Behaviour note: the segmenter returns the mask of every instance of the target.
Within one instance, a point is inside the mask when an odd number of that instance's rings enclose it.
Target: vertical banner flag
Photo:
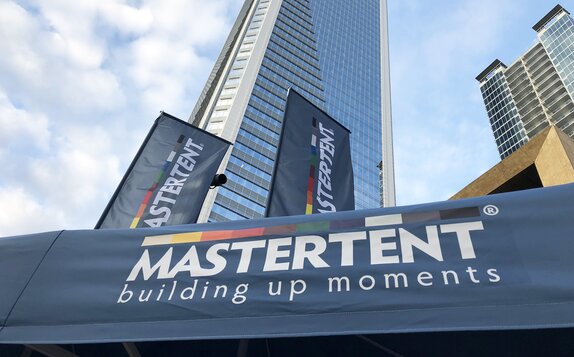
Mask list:
[[[341,211],[354,209],[354,186],[350,147],[349,130],[343,126],[291,88],[288,96],[279,148],[275,165],[275,170],[267,207],[267,217],[307,214]]]
[[[195,223],[212,180],[230,144],[225,140],[193,126],[170,115],[162,112],[155,122],[144,142],[97,224],[95,228],[130,228],[153,227],[182,224]]]

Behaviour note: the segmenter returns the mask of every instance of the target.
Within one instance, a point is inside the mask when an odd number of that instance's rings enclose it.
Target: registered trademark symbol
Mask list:
[[[497,206],[493,205],[487,205],[483,207],[483,212],[487,215],[491,216],[496,215],[499,213],[499,210]]]

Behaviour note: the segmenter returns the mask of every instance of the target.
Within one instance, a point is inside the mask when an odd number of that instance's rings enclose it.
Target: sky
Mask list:
[[[236,0],[0,0],[0,237],[63,229],[91,229],[97,221],[156,117],[162,110],[185,120],[189,117],[243,1]],[[531,27],[557,4],[547,0],[388,0],[392,106],[397,204],[404,205],[445,200],[500,161],[475,77],[497,57],[508,65],[535,43],[536,35]],[[574,11],[574,0],[567,0],[560,4]]]

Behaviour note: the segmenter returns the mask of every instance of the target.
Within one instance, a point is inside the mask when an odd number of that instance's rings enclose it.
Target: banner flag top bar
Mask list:
[[[195,223],[212,180],[217,171],[230,144],[225,140],[162,112],[154,124],[95,228],[129,228],[158,227],[171,225]]]

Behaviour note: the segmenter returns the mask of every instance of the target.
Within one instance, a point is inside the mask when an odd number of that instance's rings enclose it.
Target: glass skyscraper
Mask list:
[[[486,107],[500,156],[503,159],[550,125],[555,125],[572,138],[574,135],[574,22],[568,11],[558,5],[532,27],[537,33],[538,41],[524,54],[508,67],[499,60],[495,61],[476,77],[479,82]]]
[[[224,161],[220,172],[224,171],[229,180],[225,186],[212,190],[206,198],[199,221],[221,221],[263,217],[275,160],[288,87],[295,89],[351,130],[351,146],[355,180],[355,200],[357,209],[394,205],[395,200],[390,105],[386,1],[374,0],[246,0],[190,118],[193,124],[234,143],[233,148]]]

